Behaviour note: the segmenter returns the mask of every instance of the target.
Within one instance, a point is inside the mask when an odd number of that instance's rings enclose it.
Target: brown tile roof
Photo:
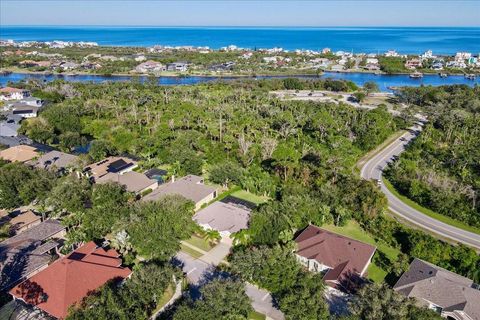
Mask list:
[[[0,151],[0,158],[1,158],[8,161],[14,162],[16,161],[21,162],[25,162],[33,159],[39,156],[39,153],[36,151],[37,149],[33,147],[26,145],[20,145],[12,147],[11,147],[7,149]]]
[[[480,290],[474,288],[473,281],[469,279],[432,264],[419,259],[414,259],[411,264],[409,270],[402,275],[394,287],[395,290],[407,296],[430,302],[442,308],[447,312],[455,312],[459,314],[463,313],[467,314],[470,318],[464,318],[460,317],[459,319],[480,319]]]
[[[158,184],[157,180],[150,179],[144,174],[132,171],[121,174],[115,173],[108,173],[105,175],[96,179],[96,183],[118,182],[120,184],[124,185],[128,191],[137,193],[141,191],[150,187],[152,190],[156,188]]]
[[[84,168],[84,172],[85,172],[89,175],[95,179],[99,178],[105,175],[110,172],[115,173],[119,172],[128,168],[137,166],[137,162],[131,159],[124,157],[115,157],[111,156],[96,163],[94,163]]]
[[[5,93],[9,94],[10,93],[23,92],[28,91],[24,89],[20,89],[11,87],[3,87],[5,88],[0,88],[0,93]]]
[[[100,247],[97,247],[94,242],[89,242],[71,253],[67,256],[56,261],[48,267],[10,290],[10,293],[16,297],[43,310],[53,316],[62,319],[66,317],[68,312],[69,307],[79,302],[91,292],[97,289],[103,285],[109,280],[117,278],[126,278],[131,274],[131,270],[128,268],[121,267],[122,260],[119,257],[119,253],[112,249],[107,251]]]
[[[11,219],[9,222],[11,224],[11,228],[15,231],[25,227],[32,224],[40,221],[41,217],[37,215],[30,210],[27,211],[22,213]]]
[[[308,259],[312,259],[330,268],[325,276],[325,280],[334,281],[339,280],[343,277],[355,274],[362,276],[364,271],[370,262],[371,258],[376,251],[376,247],[311,225],[309,225],[295,240],[297,247],[297,254]]]

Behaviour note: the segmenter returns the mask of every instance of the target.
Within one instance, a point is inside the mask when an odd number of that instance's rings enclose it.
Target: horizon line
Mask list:
[[[350,26],[346,25],[314,26],[302,26],[274,25],[270,26],[266,25],[118,25],[114,24],[110,25],[94,24],[75,24],[71,25],[65,24],[34,24],[30,25],[26,24],[0,24],[0,28],[5,27],[113,27],[140,28],[144,28],[148,27],[153,28],[299,28],[297,29],[304,28],[346,28],[480,28],[480,25],[451,26],[445,25],[432,25],[428,26],[424,25],[419,26],[411,25],[407,26],[397,25],[386,25],[382,26],[376,25],[354,25]]]

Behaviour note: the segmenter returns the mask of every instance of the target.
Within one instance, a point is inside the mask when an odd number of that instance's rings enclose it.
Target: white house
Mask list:
[[[10,87],[5,87],[0,89],[0,101],[19,100],[23,99],[30,96],[30,94],[28,90]]]

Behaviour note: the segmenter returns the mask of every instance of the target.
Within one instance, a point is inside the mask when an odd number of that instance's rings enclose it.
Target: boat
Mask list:
[[[475,74],[465,74],[465,78],[469,80],[475,80],[476,76]]]
[[[415,72],[411,74],[410,73],[409,77],[414,79],[418,79],[423,78],[423,73],[417,72]]]
[[[439,73],[439,75],[441,78],[445,78],[449,76],[448,75],[447,73]]]

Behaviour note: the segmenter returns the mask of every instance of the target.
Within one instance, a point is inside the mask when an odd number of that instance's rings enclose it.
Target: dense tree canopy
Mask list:
[[[249,299],[245,292],[245,286],[242,282],[233,280],[214,280],[207,284],[200,289],[201,297],[195,301],[188,299],[181,304],[173,316],[173,320],[193,320],[202,319],[206,320],[231,319],[248,319],[249,313],[253,310]]]

